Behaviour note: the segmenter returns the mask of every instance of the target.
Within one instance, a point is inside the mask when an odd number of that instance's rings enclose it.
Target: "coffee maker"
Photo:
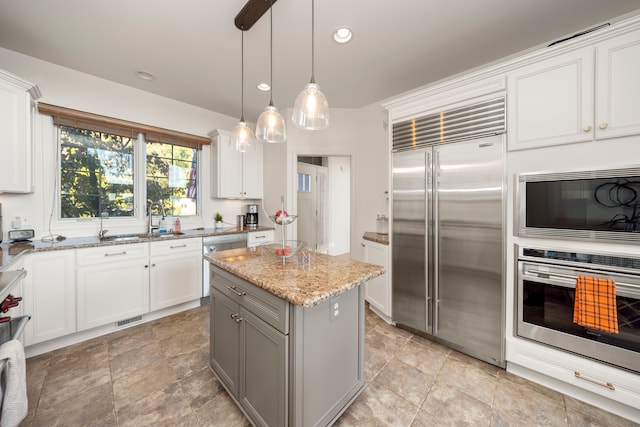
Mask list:
[[[246,221],[245,221],[247,228],[256,228],[258,224],[258,205],[256,204],[249,204],[247,206]]]

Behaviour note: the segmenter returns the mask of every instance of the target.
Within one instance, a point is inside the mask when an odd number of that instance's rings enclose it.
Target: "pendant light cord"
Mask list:
[[[273,18],[272,14],[273,0],[271,0],[270,11],[270,99],[269,106],[273,106],[272,91],[273,93]]]
[[[311,79],[310,83],[315,83],[314,71],[315,69],[315,53],[314,32],[315,22],[314,11],[315,9],[314,4],[314,0],[312,0],[312,32],[311,36],[312,40],[312,70]]]
[[[241,117],[240,121],[245,123],[244,114],[244,40],[243,42],[244,34],[244,28],[242,25],[241,30]]]

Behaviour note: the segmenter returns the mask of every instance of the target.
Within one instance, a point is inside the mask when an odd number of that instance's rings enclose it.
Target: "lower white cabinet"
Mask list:
[[[80,331],[138,316],[149,312],[149,243],[144,243],[108,246],[79,250],[77,264],[77,329]]]
[[[33,316],[25,328],[24,337],[25,345],[31,345],[76,332],[76,303],[75,250],[54,251],[29,254],[24,261],[24,267],[28,271],[24,281],[23,298],[24,313]]]
[[[196,299],[202,296],[202,240],[198,238],[154,242],[150,243],[150,310],[153,311]]]
[[[388,258],[388,245],[374,242],[366,239],[362,239],[361,244],[363,255],[362,260],[364,262],[381,266],[385,268],[385,273],[371,280],[365,284],[365,299],[375,311],[385,316],[390,320],[392,313],[391,284],[389,279],[388,268],[389,263]]]

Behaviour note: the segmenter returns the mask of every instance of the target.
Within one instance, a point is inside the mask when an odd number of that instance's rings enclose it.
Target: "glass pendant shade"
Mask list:
[[[286,126],[285,121],[273,105],[268,105],[258,118],[256,125],[256,138],[260,141],[268,143],[281,143],[286,141]]]
[[[306,85],[301,93],[297,97],[294,105],[292,117],[294,124],[300,128],[310,130],[321,130],[327,128],[329,124],[329,108],[327,100],[325,96],[320,90],[318,85],[312,81]]]
[[[229,143],[231,147],[235,147],[235,149],[241,152],[246,152],[255,151],[255,137],[252,130],[248,127],[245,121],[241,119],[237,126],[235,126],[230,135],[230,139]]]

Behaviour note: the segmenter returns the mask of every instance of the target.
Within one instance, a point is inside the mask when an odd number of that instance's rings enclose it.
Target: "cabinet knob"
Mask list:
[[[239,316],[239,314],[231,314],[230,317],[233,320],[237,323],[239,323],[244,320],[244,319]]]
[[[603,130],[607,128],[608,127],[608,123],[605,122],[605,123],[600,124],[599,128]]]
[[[583,130],[585,132],[590,132],[592,129],[593,128],[589,125],[588,125],[584,127]]]
[[[361,243],[361,246],[363,247],[367,246],[363,243]]]

